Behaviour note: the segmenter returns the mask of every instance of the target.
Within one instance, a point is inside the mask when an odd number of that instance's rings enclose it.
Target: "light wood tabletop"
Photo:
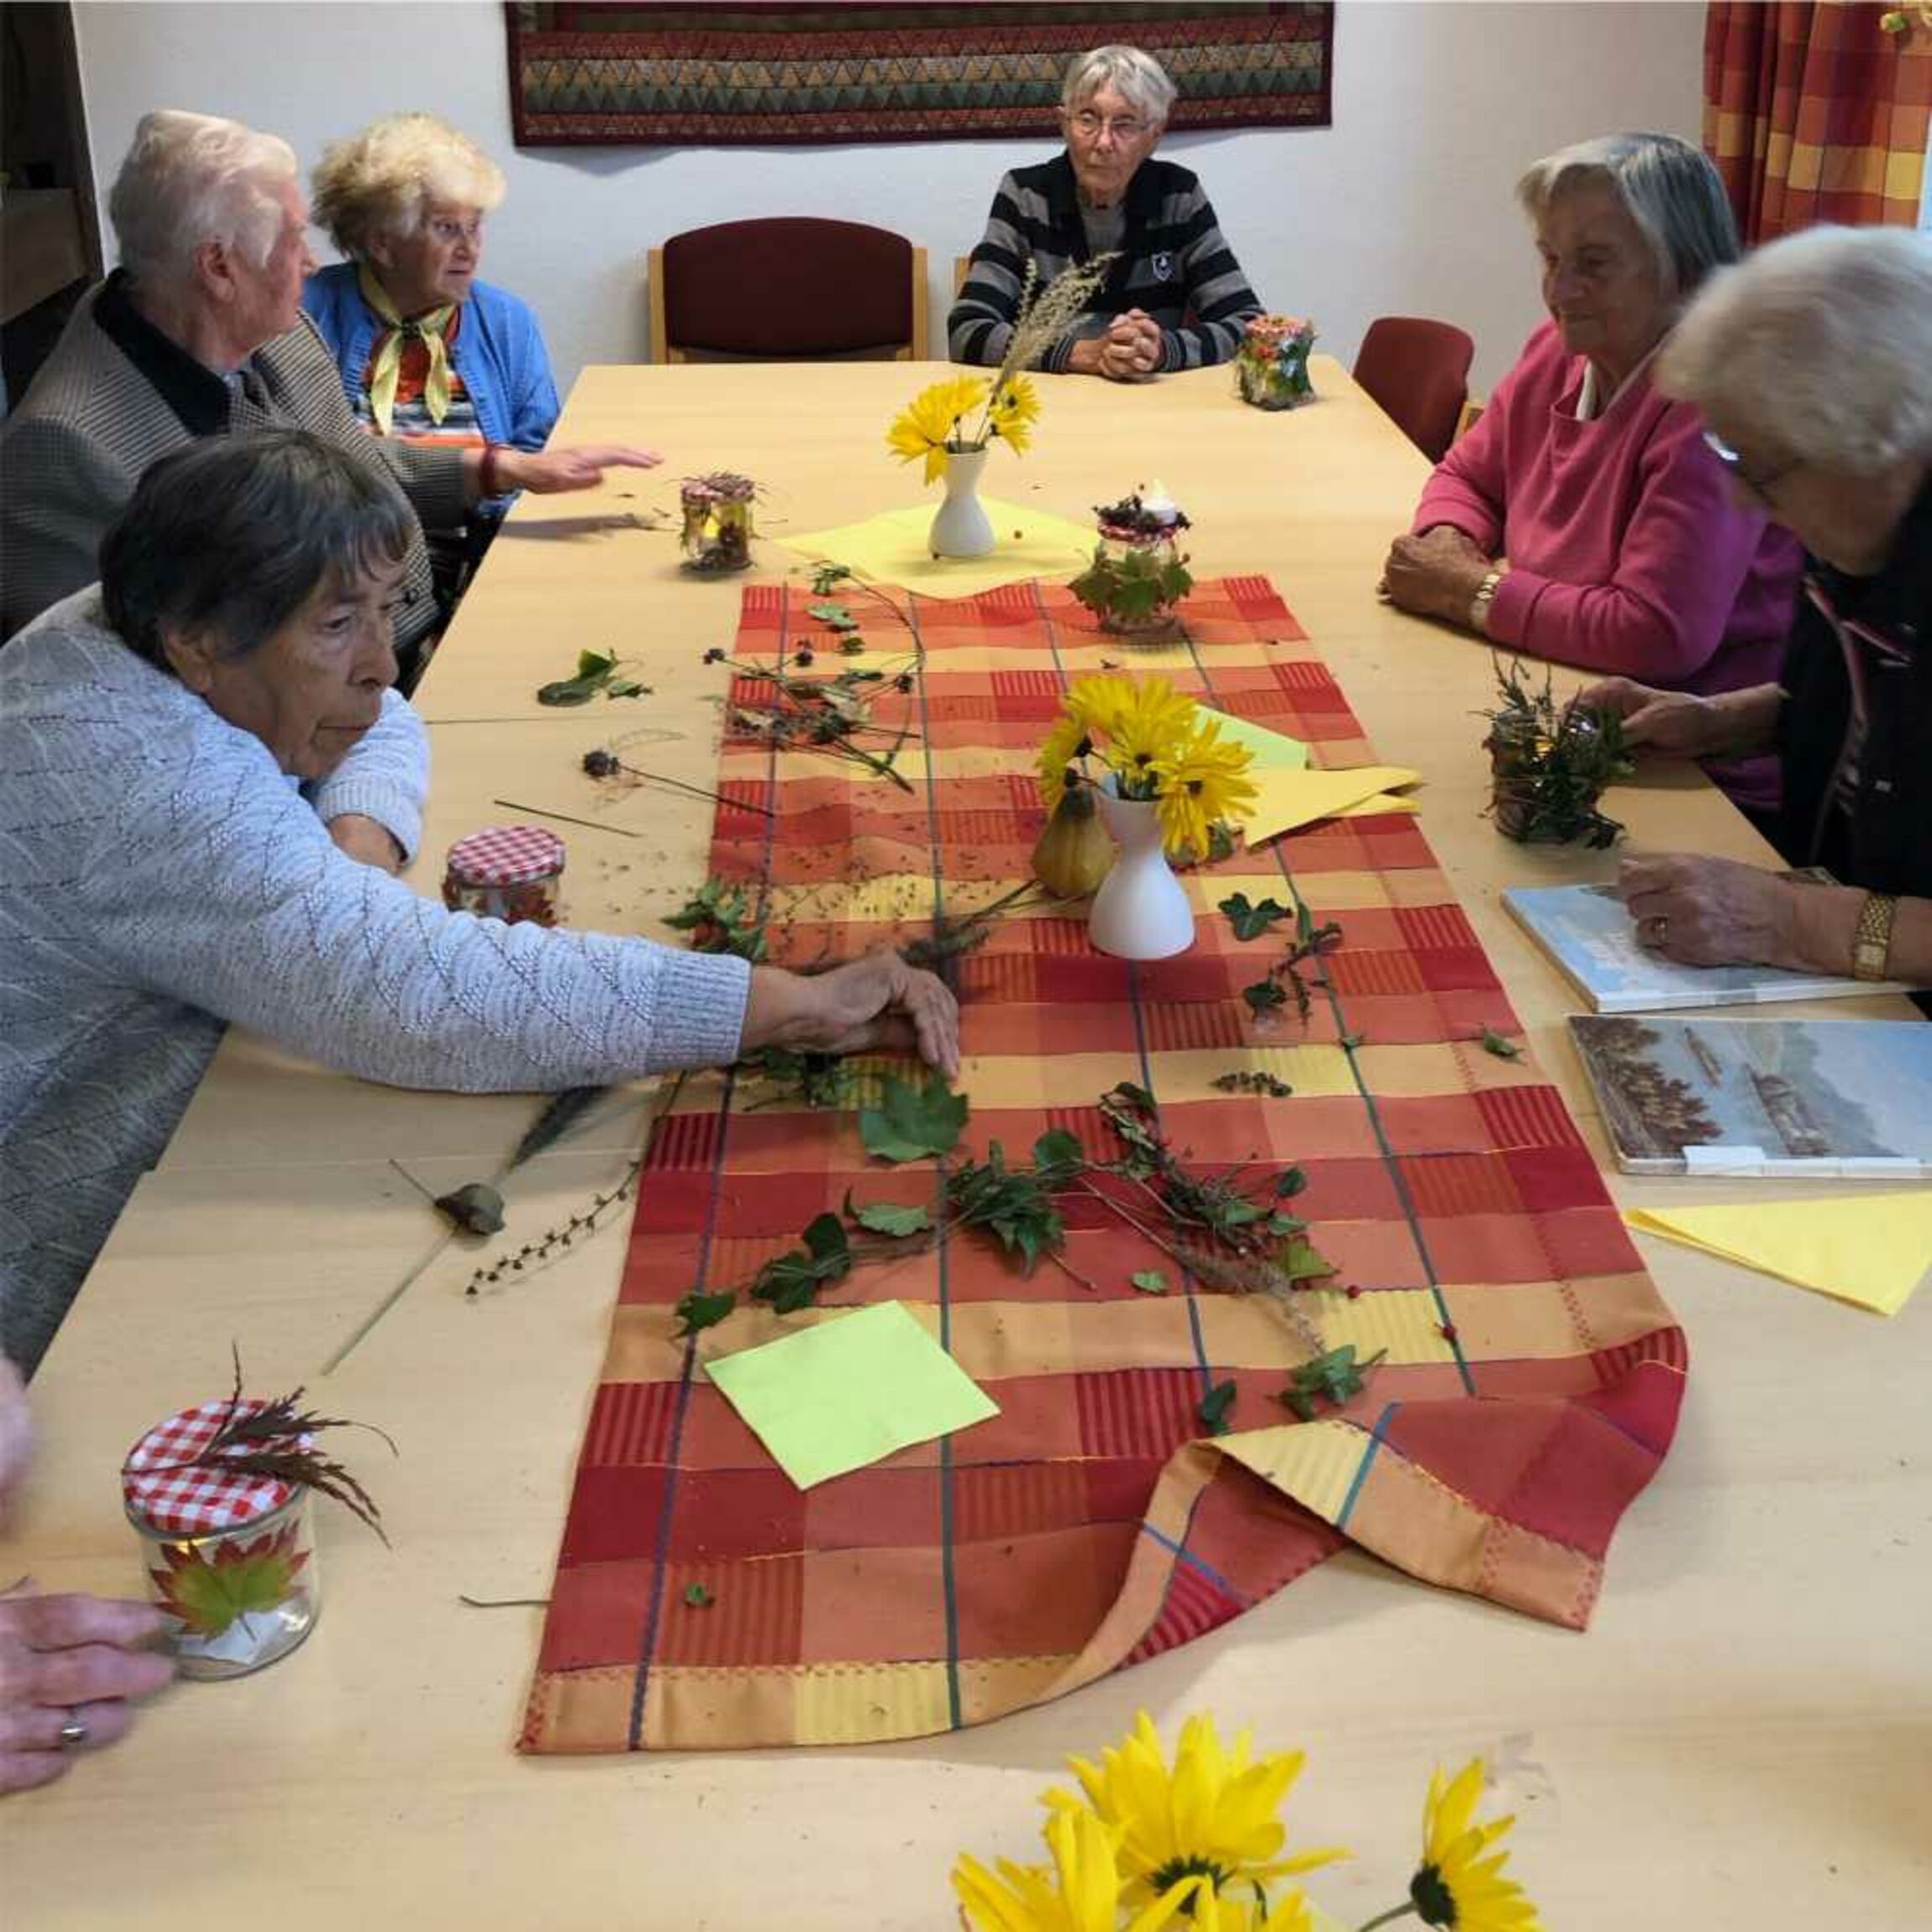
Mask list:
[[[0,1810],[0,1916],[9,1927],[334,1926],[354,1919],[482,1928],[946,1926],[954,1853],[1037,1856],[1037,1794],[1147,1708],[1168,1734],[1194,1709],[1310,1756],[1290,1810],[1297,1841],[1357,1847],[1315,1890],[1351,1925],[1401,1895],[1430,1768],[1485,1751],[1519,1819],[1515,1864],[1555,1932],[1916,1924],[1932,1897],[1931,1406],[1923,1397],[1928,1297],[1890,1322],[1656,1242],[1640,1244],[1692,1345],[1690,1388],[1676,1447],[1618,1534],[1593,1625],[1583,1635],[1415,1583],[1351,1551],[1205,1641],[985,1729],[863,1749],[534,1761],[512,1751],[542,1612],[459,1603],[543,1596],[625,1247],[617,1226],[532,1279],[466,1296],[477,1261],[422,1198],[494,1170],[535,1110],[531,1099],[407,1094],[331,1075],[237,1033],[227,1041],[164,1160],[140,1186],[33,1385],[39,1457],[3,1526],[8,1580],[138,1595],[141,1576],[116,1473],[128,1444],[161,1414],[225,1389],[231,1341],[262,1393],[307,1379],[318,1406],[388,1430],[350,1452],[383,1507],[391,1548],[329,1506],[318,1514],[324,1614],[299,1652],[251,1678],[171,1688],[122,1745]],[[710,808],[664,788],[600,786],[580,771],[582,752],[620,740],[648,769],[702,786],[712,774],[720,675],[702,653],[732,642],[740,587],[805,568],[772,539],[921,500],[882,443],[887,419],[937,369],[847,365],[591,369],[574,391],[559,440],[633,440],[664,451],[661,470],[614,475],[597,493],[519,505],[418,694],[436,758],[432,808],[412,882],[433,895],[449,843],[517,806],[568,814],[567,910],[577,923],[648,934],[701,874]],[[1044,379],[1037,442],[1023,460],[997,452],[987,489],[1072,517],[1156,475],[1189,512],[1196,572],[1268,574],[1329,660],[1381,757],[1425,772],[1421,824],[1601,1163],[1604,1140],[1562,1029],[1573,997],[1499,904],[1507,885],[1609,877],[1617,854],[1516,848],[1483,819],[1487,649],[1378,603],[1378,564],[1420,490],[1425,464],[1331,362],[1316,360],[1317,405],[1284,416],[1242,407],[1223,370],[1121,390],[1084,378]],[[759,479],[764,538],[749,577],[701,582],[676,569],[676,478],[731,466]],[[512,1228],[540,1229],[623,1172],[648,1102],[642,1084],[508,1188]],[[1650,771],[1607,801],[1639,848],[1770,856],[1701,777]],[[654,695],[557,713],[533,698],[588,645],[619,649]],[[1749,1185],[1611,1175],[1624,1205],[1749,1198]],[[415,1284],[337,1372],[321,1366],[390,1289],[420,1265]],[[1856,1000],[1809,1010],[1903,1016],[1903,1002]]]

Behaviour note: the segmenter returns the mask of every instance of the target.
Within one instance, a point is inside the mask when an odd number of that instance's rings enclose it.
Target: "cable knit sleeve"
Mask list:
[[[750,975],[743,960],[687,953],[641,940],[503,924],[448,911],[336,849],[313,806],[288,785],[265,746],[210,715],[186,733],[162,734],[166,753],[124,772],[108,800],[82,777],[75,799],[96,798],[94,849],[73,887],[90,940],[128,980],[256,1030],[343,1071],[389,1084],[469,1091],[545,1089],[680,1067],[725,1063],[737,1054]]]
[[[1489,613],[1487,633],[1496,643],[1586,669],[1624,674],[1646,683],[1680,689],[1702,670],[1719,647],[1762,540],[1765,521],[1734,506],[1721,468],[1704,445],[1694,412],[1675,408],[1667,413],[1640,461],[1635,501],[1621,537],[1614,573],[1607,583],[1574,584],[1513,567],[1500,579]]]
[[[356,744],[339,769],[326,780],[302,789],[323,824],[349,813],[365,815],[382,825],[396,839],[407,861],[415,856],[420,845],[422,811],[427,797],[429,773],[428,738],[419,717],[407,700],[392,690],[385,693],[383,711],[376,724]]]

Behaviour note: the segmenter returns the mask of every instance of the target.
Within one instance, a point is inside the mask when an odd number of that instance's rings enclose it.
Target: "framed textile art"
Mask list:
[[[1059,4],[628,4],[618,0],[513,0],[505,8],[514,139],[517,144],[779,145],[1054,136],[1061,76],[1068,60],[1086,47],[1116,41],[1140,45],[1162,60],[1180,90],[1169,125],[1179,129],[1330,124],[1334,6],[1326,3]]]

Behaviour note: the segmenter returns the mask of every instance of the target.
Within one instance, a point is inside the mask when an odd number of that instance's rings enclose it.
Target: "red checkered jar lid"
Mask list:
[[[450,848],[447,860],[448,871],[462,884],[477,886],[511,886],[555,876],[565,864],[563,840],[547,830],[521,825],[484,829],[464,837]]]
[[[221,1399],[190,1408],[155,1425],[137,1441],[123,1466],[123,1496],[129,1515],[165,1534],[198,1535],[243,1526],[282,1507],[296,1495],[300,1486],[277,1478],[216,1467],[182,1467],[207,1448],[236,1410],[234,1403]],[[267,1406],[260,1401],[244,1399],[239,1407],[249,1415]],[[294,1441],[308,1447],[312,1439],[303,1435]]]

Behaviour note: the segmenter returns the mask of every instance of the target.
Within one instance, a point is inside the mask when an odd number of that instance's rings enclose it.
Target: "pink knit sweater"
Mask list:
[[[1499,646],[1656,685],[1709,694],[1775,680],[1792,615],[1802,553],[1793,537],[1731,502],[1724,470],[1702,442],[1702,421],[1692,406],[1662,396],[1641,371],[1609,408],[1588,423],[1574,416],[1586,364],[1564,352],[1554,323],[1538,328],[1471,432],[1452,448],[1424,489],[1414,528],[1452,524],[1510,566],[1496,591],[1487,631]],[[1739,804],[1769,809],[1777,800],[1775,759],[1707,768]]]

